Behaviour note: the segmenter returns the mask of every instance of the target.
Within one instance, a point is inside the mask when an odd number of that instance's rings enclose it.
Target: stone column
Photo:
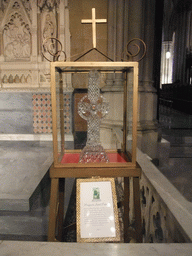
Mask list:
[[[115,23],[116,13],[116,0],[108,0],[108,16],[107,20],[108,28],[108,57],[114,60],[115,56],[115,46],[114,48],[115,40],[115,35],[116,31],[115,27],[116,21]]]
[[[133,1],[129,1],[128,6],[129,10],[128,15],[128,40],[130,40],[134,38],[142,38],[142,31],[144,26],[143,21],[143,10],[142,12],[143,6],[143,2],[145,1],[139,0],[135,0]]]
[[[3,49],[3,40],[2,31],[0,31],[0,62],[3,62],[4,60],[3,51],[2,47]],[[1,74],[2,72],[0,68],[0,89],[2,87],[2,83],[3,83],[2,79],[3,79]]]
[[[115,60],[117,61],[121,61],[121,58],[123,50],[123,40],[124,36],[123,34],[124,16],[124,0],[118,0],[116,11],[117,15],[116,16],[116,56]],[[123,80],[122,74],[116,74],[115,77],[115,86],[122,86]]]
[[[192,11],[190,11],[188,15],[189,15],[188,26],[188,48],[191,53],[192,49]]]
[[[128,19],[129,15],[128,17],[129,13],[128,15],[129,11],[129,2],[125,0],[124,5],[124,22],[123,26],[124,30],[123,32],[124,34],[123,41],[124,39],[123,48],[123,52],[122,56],[125,61],[127,59],[125,53],[125,48],[128,42],[128,31],[129,33],[128,26]]]
[[[65,51],[67,59],[67,61],[70,61],[70,40],[71,34],[70,36],[69,21],[69,15],[68,0],[62,0],[60,3],[60,39],[63,46],[63,50]],[[64,82],[65,90],[72,93],[74,89],[72,86],[72,79],[71,74],[65,74]]]
[[[108,56],[115,61],[121,61],[122,51],[123,53],[124,41],[124,11],[125,1],[123,0],[118,0],[120,1],[114,0],[108,0]],[[119,74],[115,74],[115,78],[113,74],[109,74],[107,80],[107,84],[108,86],[112,86],[114,82],[114,86],[122,86],[122,76]]]
[[[71,39],[71,35],[69,25],[69,11],[68,2],[67,0],[63,1],[65,2],[64,11],[65,9],[64,16],[64,37],[65,41],[64,42],[64,51],[65,51],[67,56],[67,60],[70,61],[71,45],[70,41]]]
[[[41,62],[42,60],[41,52],[42,48],[42,41],[41,26],[42,28],[41,21],[41,15],[39,11],[39,7],[38,9],[37,12],[37,21],[38,25],[37,30],[37,51],[38,61]]]
[[[116,35],[116,26],[115,28],[116,20],[116,0],[108,0],[108,15],[107,19],[108,29],[108,57],[112,59],[113,60],[115,60],[115,55]],[[114,74],[109,74],[108,73],[106,82],[108,87],[113,86],[114,78]]]
[[[175,32],[175,43],[173,69],[173,82],[177,81],[175,80],[179,80],[182,82],[180,83],[185,83],[185,75],[186,69],[185,71],[186,63],[186,55],[187,41],[186,43],[187,35],[187,11],[184,11],[176,15],[177,24],[177,28]]]
[[[3,50],[3,34],[1,30],[0,32],[0,61],[4,61]]]
[[[31,36],[31,44],[32,42],[31,49],[31,61],[33,62],[37,62],[37,48],[38,50],[37,43],[37,6],[35,2],[31,2],[33,12],[31,12],[32,14],[32,19]]]
[[[155,5],[155,1],[151,0],[145,1],[139,0],[129,1],[129,27],[128,36],[129,40],[136,38],[140,38],[145,42],[147,47],[147,51],[146,55],[143,60],[139,62],[139,100],[138,123],[138,146],[142,151],[146,153],[152,158],[157,158],[157,147],[158,133],[156,117],[157,103],[157,97],[155,88],[153,86],[153,57],[154,41]],[[139,57],[143,54],[141,53]]]
[[[111,57],[115,53],[116,61],[122,60],[120,56],[124,50],[125,44],[134,38],[139,38],[146,42],[147,48],[147,52],[146,56],[139,64],[139,100],[138,123],[138,147],[152,158],[155,158],[157,153],[157,146],[158,132],[156,120],[157,97],[155,88],[153,86],[153,55],[154,43],[155,1],[153,0],[144,1],[144,0],[124,1],[108,0],[108,10],[109,14],[108,21],[108,29],[109,33],[108,38],[108,53]],[[110,113],[105,121],[105,125],[112,125],[120,126],[121,124],[122,95],[123,95],[121,87],[122,83],[120,75],[115,75],[114,79],[108,76],[107,85],[111,85],[105,88],[105,96],[108,98],[112,105]],[[132,100],[132,74],[128,75],[129,86],[128,92],[130,99],[130,103]],[[132,117],[130,113],[129,118],[129,125]],[[142,53],[137,57],[141,57],[143,53]],[[131,106],[129,106],[129,110],[131,110]]]
[[[65,31],[65,15],[64,11],[65,11],[64,1],[60,1],[60,3],[58,11],[58,16],[59,22],[58,22],[60,25],[58,29],[59,31],[59,39],[61,42],[63,46],[63,50],[65,51],[65,39],[64,41],[65,37],[64,35]]]
[[[123,49],[123,42],[124,34],[123,36],[124,20],[124,0],[118,0],[116,11],[117,15],[116,16],[116,61],[121,61],[121,57]]]
[[[139,128],[138,145],[142,151],[148,154],[152,158],[157,158],[158,127],[156,117],[157,119],[157,97],[156,90],[154,87],[153,74],[154,62],[153,64],[154,48],[154,41],[155,19],[155,1],[151,0],[149,1],[145,1],[144,16],[144,42],[146,43],[147,49],[146,55],[142,62],[139,85],[139,114],[140,112],[139,119]]]
[[[105,149],[110,147],[114,148],[114,136],[111,132],[111,127],[115,126],[121,128],[123,123],[123,93],[122,78],[121,74],[108,74],[106,81],[107,86],[105,86],[102,90],[110,105],[110,109],[109,113],[106,118],[102,121],[101,130],[101,140]],[[118,0],[108,0],[108,17],[107,21],[108,25],[108,56],[115,61],[121,61],[121,56],[123,44],[123,19],[124,17],[123,12],[124,0],[116,1]]]

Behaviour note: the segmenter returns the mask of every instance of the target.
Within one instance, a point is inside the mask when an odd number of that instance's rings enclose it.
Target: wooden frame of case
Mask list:
[[[138,94],[138,62],[51,62],[51,88],[52,110],[53,140],[54,162],[54,167],[61,168],[66,168],[67,173],[70,173],[69,177],[71,177],[71,172],[69,171],[75,172],[76,168],[81,169],[81,177],[87,176],[87,171],[91,171],[94,167],[101,168],[108,168],[112,169],[121,168],[125,168],[129,167],[132,168],[136,166],[136,156],[137,134],[137,116]],[[124,163],[88,163],[90,164],[68,163],[63,164],[59,161],[65,153],[74,153],[79,151],[77,150],[65,150],[64,127],[63,106],[60,105],[61,147],[61,152],[58,152],[58,137],[57,133],[58,129],[57,124],[57,108],[56,104],[57,99],[56,90],[56,69],[60,75],[64,72],[87,72],[94,68],[102,71],[111,72],[118,71],[124,73],[126,78],[130,68],[134,69],[133,70],[133,102],[132,125],[132,154],[129,153],[126,148],[127,148],[127,81],[124,82],[124,94],[123,117],[123,141],[122,152],[126,154],[127,161]],[[62,78],[60,80],[60,104],[62,105],[63,101],[62,97],[63,93]],[[92,176],[96,175],[93,171]],[[82,174],[85,173],[85,175]]]

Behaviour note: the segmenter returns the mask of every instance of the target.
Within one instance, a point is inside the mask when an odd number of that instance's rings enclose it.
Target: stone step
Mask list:
[[[191,145],[192,147],[192,136],[182,135],[178,136],[180,135],[174,136],[176,135],[163,135],[163,138],[167,140],[171,143],[171,146],[179,146],[186,145],[190,147]]]
[[[30,211],[4,211],[0,211],[0,240],[4,239],[7,240],[17,240],[40,241],[46,241],[47,239],[48,228],[49,208],[49,195],[50,185],[46,181],[47,176],[42,180],[44,180],[44,184],[41,182],[42,189],[40,193],[36,193],[33,197],[33,202]]]
[[[53,161],[52,146],[52,142],[48,142],[20,141],[1,141],[0,156],[0,210],[19,211],[29,211],[32,206],[34,199],[41,190],[43,190],[43,186],[45,187],[48,180],[46,174]]]
[[[0,211],[0,240],[13,240],[42,241],[46,241],[48,232],[49,214],[49,204],[50,186],[48,185],[40,192],[42,193],[37,193],[37,195],[33,197],[33,202],[30,211]],[[67,211],[70,198],[75,179],[71,178],[67,178],[65,186],[65,204],[64,219]],[[75,196],[74,199],[75,201]]]
[[[172,146],[170,149],[170,158],[192,158],[192,147],[190,146],[191,147],[185,146]]]
[[[3,237],[9,237],[13,236],[18,238],[21,237],[46,237],[48,232],[48,215],[46,210],[45,212],[36,216],[35,215],[33,216],[29,214],[27,215],[22,214],[21,212],[16,212],[20,214],[19,215],[13,212],[10,214],[7,213],[2,215],[2,211],[0,214],[0,239],[1,241]]]

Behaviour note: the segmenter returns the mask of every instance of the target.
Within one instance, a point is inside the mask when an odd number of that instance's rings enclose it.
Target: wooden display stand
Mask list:
[[[128,235],[129,219],[129,197],[130,193],[129,182],[129,178],[133,178],[134,213],[135,221],[135,233],[130,235],[138,242],[142,242],[141,221],[140,196],[139,180],[141,173],[141,169],[136,160],[136,147],[137,125],[138,76],[138,62],[53,62],[51,65],[51,84],[52,106],[53,134],[54,162],[50,169],[51,187],[50,208],[48,241],[61,241],[63,224],[64,204],[64,192],[65,178],[80,178],[103,177],[124,177],[124,231],[124,241],[129,242],[130,233]],[[109,163],[79,163],[79,158],[80,150],[66,150],[64,146],[65,145],[64,130],[64,118],[63,111],[64,107],[63,100],[63,74],[67,75],[82,72],[86,74],[92,69],[96,69],[101,72],[110,73],[114,72],[121,73],[124,78],[124,102],[122,112],[123,110],[123,140],[122,149],[116,150],[110,150],[106,151],[109,158]],[[128,131],[127,125],[128,121],[128,112],[127,108],[128,104],[128,81],[127,76],[132,73],[133,78],[132,117],[132,130]],[[132,137],[132,143],[131,154],[127,149],[127,140],[128,132],[130,132]],[[55,78],[59,76],[59,80]]]

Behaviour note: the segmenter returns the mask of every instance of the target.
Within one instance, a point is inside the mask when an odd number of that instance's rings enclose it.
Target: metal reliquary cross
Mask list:
[[[108,162],[108,158],[100,142],[100,123],[102,118],[107,114],[109,110],[109,106],[104,97],[100,94],[99,83],[100,81],[99,72],[94,70],[95,71],[90,71],[89,75],[88,86],[88,94],[81,99],[78,105],[78,112],[81,117],[87,121],[88,128],[87,135],[87,141],[85,146],[81,153],[79,162],[85,163],[90,162]]]

